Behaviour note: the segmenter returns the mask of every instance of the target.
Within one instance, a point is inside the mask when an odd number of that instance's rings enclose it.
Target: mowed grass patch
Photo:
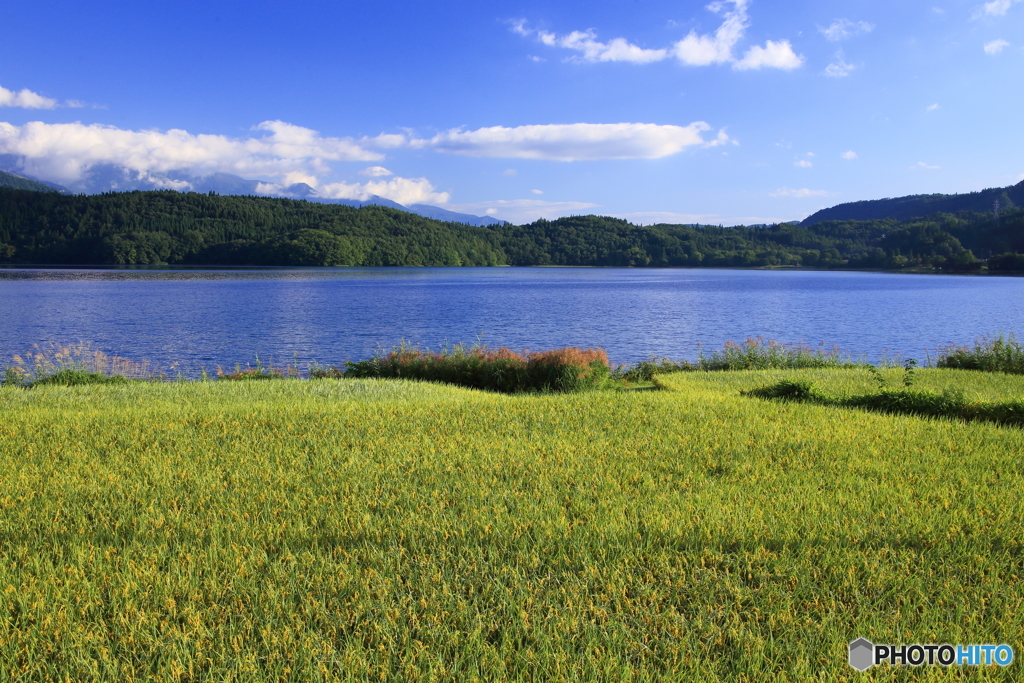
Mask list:
[[[749,399],[738,392],[789,377],[811,378],[832,390],[856,393],[876,387],[866,370],[806,370],[665,375],[659,378],[675,391],[507,396],[421,383],[371,380],[139,384],[0,390],[0,671],[16,680],[750,680],[927,680],[947,676],[940,670],[875,668],[859,675],[846,665],[847,643],[860,635],[874,642],[1009,643],[1019,650],[1024,632],[1021,544],[1023,430]],[[967,375],[990,393],[1014,389],[983,373],[920,372],[917,386]],[[1009,669],[964,670],[972,680],[1015,680],[1019,663]]]

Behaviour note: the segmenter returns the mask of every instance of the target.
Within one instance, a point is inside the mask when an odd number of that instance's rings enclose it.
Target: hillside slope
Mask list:
[[[987,189],[977,192],[948,195],[944,194],[912,195],[900,197],[844,203],[816,212],[802,221],[802,226],[828,221],[869,220],[889,219],[904,220],[940,213],[954,214],[966,211],[978,213],[993,213],[995,201],[999,201],[1000,211],[1024,204],[1024,181],[1013,186]]]

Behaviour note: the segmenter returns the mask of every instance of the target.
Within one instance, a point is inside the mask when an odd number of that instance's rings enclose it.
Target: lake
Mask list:
[[[96,349],[167,367],[176,362],[187,374],[261,360],[330,364],[365,358],[404,339],[425,346],[481,340],[489,345],[538,350],[564,346],[602,346],[614,362],[635,362],[651,356],[694,359],[701,348],[716,350],[726,341],[759,336],[784,342],[824,343],[870,359],[899,354],[924,362],[927,354],[949,344],[966,344],[987,333],[1021,332],[1024,327],[1024,278],[848,272],[694,269],[523,268],[392,268],[96,269],[0,267],[0,366],[37,343],[87,341]]]

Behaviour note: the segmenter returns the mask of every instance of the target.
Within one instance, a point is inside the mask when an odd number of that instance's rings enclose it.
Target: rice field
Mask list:
[[[833,394],[871,392],[878,384],[864,368],[659,374],[657,390],[514,396],[397,380],[136,383],[74,387],[0,388],[0,681],[759,681],[1020,680],[1020,661],[1007,668],[876,667],[860,674],[847,665],[847,643],[860,636],[881,643],[1006,643],[1024,650],[1024,501],[1024,429],[751,399],[739,392],[790,378],[810,380]],[[1024,396],[1024,377],[953,370],[921,370],[914,385],[995,400]]]

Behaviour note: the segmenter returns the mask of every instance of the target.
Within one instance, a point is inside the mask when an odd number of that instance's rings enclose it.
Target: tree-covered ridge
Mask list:
[[[873,220],[889,218],[903,220],[928,216],[938,213],[958,214],[964,212],[986,213],[994,211],[997,201],[999,209],[1003,211],[1024,205],[1024,180],[1016,185],[1003,188],[992,188],[975,192],[950,195],[944,194],[912,195],[900,197],[844,203],[818,211],[801,222],[807,225],[833,220]]]
[[[497,236],[487,229],[427,219],[414,214],[380,206],[358,208],[277,198],[154,191],[67,196],[0,189],[0,258],[23,263],[84,264],[193,264],[266,265],[483,266],[504,264]]]
[[[48,192],[55,192],[59,190],[44,183],[29,179],[16,174],[0,171],[0,188],[7,188]]]
[[[357,266],[477,266],[506,265],[732,267],[797,266],[827,268],[943,268],[953,270],[980,269],[987,258],[989,270],[1021,270],[1024,263],[1024,210],[1014,207],[1000,213],[939,214],[907,220],[825,221],[808,225],[789,223],[753,226],[667,225],[637,226],[620,219],[595,216],[575,216],[517,226],[478,227],[430,219],[384,206],[348,207],[277,198],[154,191],[71,196],[0,188],[0,261],[11,263],[60,264],[141,264]]]

